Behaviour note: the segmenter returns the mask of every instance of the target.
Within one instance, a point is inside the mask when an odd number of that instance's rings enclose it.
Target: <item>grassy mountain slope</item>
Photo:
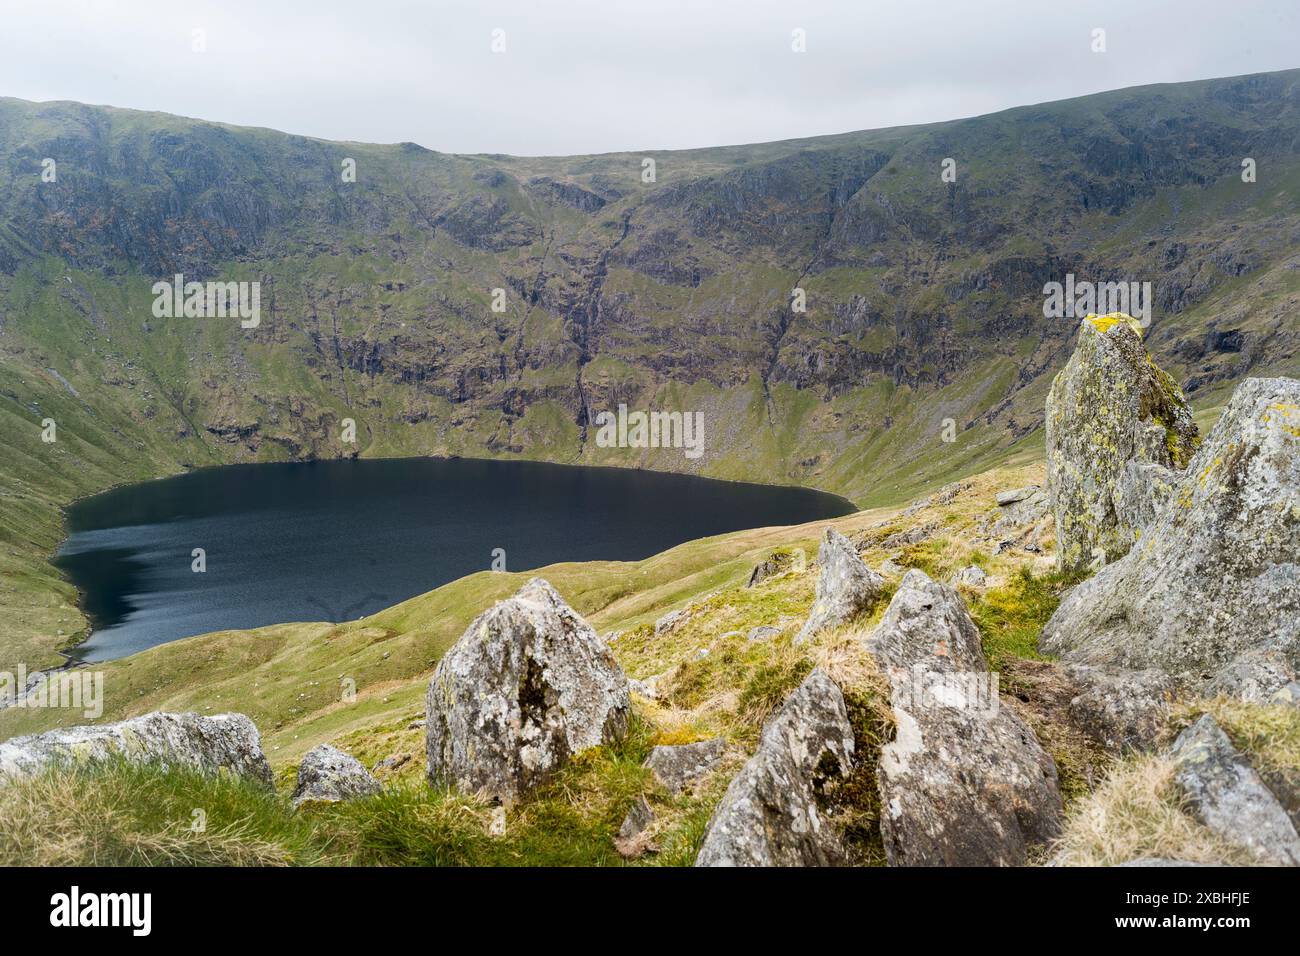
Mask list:
[[[644,794],[654,805],[656,851],[639,861],[651,865],[691,865],[713,808],[756,742],[763,720],[815,665],[826,669],[846,689],[859,757],[847,843],[856,863],[881,864],[874,763],[893,731],[882,683],[863,641],[885,608],[797,647],[791,643],[811,604],[816,571],[797,566],[752,588],[744,587],[751,566],[775,551],[812,550],[824,524],[864,541],[866,561],[878,568],[886,556],[942,579],[973,562],[990,575],[987,590],[962,589],[1001,687],[1001,699],[1030,725],[1056,762],[1070,820],[1061,842],[1035,856],[1098,866],[1151,855],[1213,863],[1250,862],[1186,813],[1174,788],[1168,759],[1149,755],[1115,758],[1084,737],[1067,716],[1070,686],[1036,651],[1036,637],[1070,581],[1054,573],[1049,519],[1011,534],[1045,551],[997,550],[995,491],[1043,478],[1041,462],[983,473],[910,509],[873,509],[830,522],[740,532],[686,544],[641,562],[555,565],[539,571],[601,629],[621,630],[610,646],[627,674],[655,685],[657,700],[635,695],[631,731],[625,741],[588,752],[509,813],[498,832],[492,806],[469,795],[431,790],[424,781],[424,695],[436,658],[489,603],[514,591],[526,576],[487,572],[462,579],[369,618],[345,624],[296,624],[189,638],[105,665],[106,721],[159,709],[245,712],[256,720],[278,781],[275,795],[231,779],[110,764],[73,773],[58,771],[0,789],[0,864],[76,865],[85,863],[180,864],[619,865],[612,840],[631,804]],[[1170,735],[1208,709],[1258,765],[1289,778],[1300,772],[1300,716],[1292,706],[1186,701],[1170,721]],[[295,813],[288,802],[296,765],[309,748],[334,742],[370,766],[386,759],[384,796]],[[725,760],[700,786],[672,796],[658,788],[642,763],[653,744],[690,742],[722,735],[728,742]],[[69,710],[0,710],[0,737],[85,720]],[[653,621],[678,607],[691,611],[677,627],[656,636]],[[916,544],[885,546],[889,534],[917,528],[930,529]],[[745,633],[758,624],[782,629],[775,638],[749,642]],[[206,830],[191,828],[194,808],[205,810]],[[356,699],[341,696],[343,678],[356,680]]]
[[[1156,309],[1148,346],[1207,408],[1245,373],[1297,372],[1300,208],[1300,71],[1114,92],[946,123],[721,149],[556,158],[442,155],[416,146],[336,143],[155,114],[63,103],[0,103],[0,664],[47,665],[86,628],[71,591],[45,563],[60,538],[60,505],[110,485],[209,464],[335,455],[476,455],[646,467],[821,487],[876,506],[1035,448],[1047,383],[1067,354],[1075,322],[1042,318],[1042,283],[1065,276],[1154,282]],[[597,448],[590,431],[593,412],[621,403],[702,411],[706,417],[706,454]],[[193,280],[259,280],[263,320],[256,330],[222,319],[154,319],[150,285],[178,272]],[[356,419],[357,445],[341,442],[341,419]],[[957,159],[957,183],[940,181],[943,158]],[[1244,156],[1257,161],[1258,182],[1240,181]],[[790,309],[794,286],[807,290],[807,312]],[[506,289],[506,312],[490,311],[493,288]],[[41,442],[43,419],[56,420],[58,441]],[[57,180],[41,181],[44,158],[56,160]],[[643,159],[655,160],[656,182],[642,182]],[[957,441],[941,441],[945,418],[955,420]],[[341,179],[345,158],[356,160],[356,182]]]

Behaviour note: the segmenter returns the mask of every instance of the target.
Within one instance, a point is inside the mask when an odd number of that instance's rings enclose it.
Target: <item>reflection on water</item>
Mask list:
[[[95,632],[75,653],[85,660],[109,660],[184,636],[288,621],[356,619],[491,565],[494,549],[503,549],[508,570],[526,570],[561,561],[638,560],[690,539],[746,528],[797,523],[849,513],[853,507],[843,499],[808,490],[726,482],[641,471],[480,460],[391,459],[231,466],[120,488],[72,505],[68,517],[70,535],[56,560],[78,587]],[[193,572],[194,549],[202,549],[206,571]]]

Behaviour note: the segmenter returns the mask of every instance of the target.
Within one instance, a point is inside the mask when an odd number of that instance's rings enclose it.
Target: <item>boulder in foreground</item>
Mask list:
[[[630,705],[627,679],[594,629],[566,603],[548,582],[534,577],[513,597],[500,602],[476,618],[439,663],[428,688],[426,736],[429,780],[436,786],[449,786],[511,804],[549,778],[574,755],[621,738],[626,731]]]
[[[261,746],[258,730],[247,716],[235,713],[205,716],[194,713],[171,713],[157,712],[115,723],[65,728],[11,739],[0,744],[0,779],[31,775],[53,765],[88,763],[120,756],[132,762],[157,764],[163,767],[184,766],[209,774],[230,773],[272,787],[272,772]]]
[[[1074,662],[1136,669],[1157,668],[1197,690],[1263,699],[1294,680],[1300,656],[1300,380],[1248,379],[1237,388],[1219,420],[1175,485],[1169,502],[1126,558],[1107,566],[1068,593],[1040,636],[1040,649]]]
[[[979,633],[957,592],[915,569],[909,571],[867,644],[889,680],[896,729],[895,739],[883,748],[877,770],[882,808],[881,833],[890,865],[1022,865],[1030,846],[1050,840],[1059,833],[1063,810],[1055,765],[1031,729],[999,701],[996,682],[988,672]]]
[[[826,799],[836,782],[850,774],[854,753],[854,738],[841,690],[821,669],[814,670],[773,715],[763,729],[758,750],[735,777],[712,815],[695,865],[700,866],[824,866],[845,863],[842,835]]]

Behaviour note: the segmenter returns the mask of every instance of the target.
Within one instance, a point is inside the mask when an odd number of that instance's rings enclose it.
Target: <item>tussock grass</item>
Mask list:
[[[1147,857],[1166,858],[1198,863],[1240,865],[1251,862],[1247,854],[1219,838],[1187,813],[1173,784],[1173,763],[1162,756],[1143,755],[1121,762],[1093,793],[1077,802],[1068,815],[1064,833],[1055,846],[1055,863],[1077,866],[1107,866]]]
[[[1237,747],[1245,753],[1256,770],[1262,774],[1300,774],[1300,708],[1288,703],[1271,704],[1255,703],[1224,697],[1187,702],[1175,709],[1171,722],[1175,733],[1190,725],[1203,713],[1210,713]]]
[[[229,777],[210,777],[179,767],[167,771],[120,761],[110,761],[73,769],[57,768],[0,786],[0,864],[36,866],[241,865],[263,866],[314,863],[325,859],[325,850],[305,820],[293,817],[286,800],[247,781]],[[195,810],[204,814],[204,828],[197,828]]]

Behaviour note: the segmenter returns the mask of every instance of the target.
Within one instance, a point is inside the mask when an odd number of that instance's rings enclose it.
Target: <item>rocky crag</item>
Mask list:
[[[968,475],[1002,460],[1042,424],[1046,386],[1069,353],[1074,321],[1043,315],[1048,282],[1152,282],[1149,347],[1200,404],[1213,403],[1242,377],[1297,374],[1295,191],[1284,187],[1300,166],[1299,73],[1294,71],[1109,93],[940,124],[721,149],[557,158],[448,155],[418,146],[335,143],[155,114],[63,103],[0,102],[0,297],[0,568],[6,576],[0,664],[38,669],[59,662],[54,650],[86,633],[73,593],[45,563],[61,537],[58,508],[72,498],[119,483],[217,463],[347,456],[468,455],[635,466],[817,486],[871,505],[902,500],[959,468]],[[618,406],[699,411],[706,421],[703,455],[688,459],[680,449],[604,448],[593,439],[594,414]],[[256,329],[221,319],[155,317],[151,284],[180,274],[190,281],[259,282],[262,312]],[[1259,182],[1240,180],[1242,155],[1257,161]],[[956,157],[958,181],[942,182],[938,164]],[[58,441],[41,441],[44,420],[57,422]],[[655,182],[641,180],[643,159],[656,161]],[[42,180],[43,159],[57,162],[57,179]],[[356,161],[355,182],[340,175],[345,160]]]

